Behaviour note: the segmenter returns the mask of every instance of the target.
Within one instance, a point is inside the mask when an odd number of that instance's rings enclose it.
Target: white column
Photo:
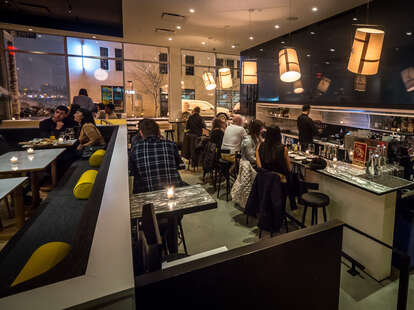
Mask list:
[[[168,94],[169,120],[172,121],[176,121],[177,119],[181,119],[182,112],[181,93],[181,74],[182,70],[181,65],[181,49],[179,48],[170,47],[169,52],[169,67],[170,71],[169,78],[169,90]]]

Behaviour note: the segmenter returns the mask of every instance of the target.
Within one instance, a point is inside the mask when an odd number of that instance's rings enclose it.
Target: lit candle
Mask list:
[[[171,187],[167,188],[167,198],[170,199],[174,197],[174,187]]]
[[[28,154],[33,154],[34,153],[34,149],[32,148],[28,148],[27,151]]]
[[[349,156],[353,156],[354,154],[355,153],[351,150],[350,152],[349,150]]]
[[[336,164],[337,160],[337,157],[334,157],[333,159],[333,163],[334,161]]]
[[[64,141],[64,139],[63,138],[59,138],[58,141],[59,143],[63,143]]]
[[[310,151],[308,150],[307,149],[305,153],[307,154],[305,155],[310,155]]]
[[[10,158],[10,162],[14,164],[18,162],[18,158],[14,156]]]

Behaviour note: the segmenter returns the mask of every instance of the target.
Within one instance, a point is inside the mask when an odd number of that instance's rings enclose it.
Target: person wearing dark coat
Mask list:
[[[205,123],[203,119],[200,115],[200,111],[201,111],[200,107],[196,107],[193,109],[193,113],[188,119],[186,125],[186,130],[188,130],[188,133],[198,136],[202,136],[203,132],[203,131],[206,127]]]

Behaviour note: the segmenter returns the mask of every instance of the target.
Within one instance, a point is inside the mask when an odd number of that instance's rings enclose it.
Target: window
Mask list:
[[[240,76],[240,60],[237,60],[237,71],[236,69],[237,73],[237,77],[239,80]]]
[[[123,98],[124,92],[124,87],[122,86],[101,86],[101,101],[104,105],[109,104],[111,103],[115,105],[115,107],[122,107]]]
[[[182,99],[195,100],[195,89],[183,89],[182,92]]]
[[[230,59],[228,59],[226,60],[227,64],[227,67],[232,68],[234,67],[234,60]]]
[[[120,60],[116,60],[115,63],[116,71],[123,71],[122,53],[122,49],[115,48],[115,56],[116,58],[120,58]]]
[[[100,62],[100,68],[106,70],[110,69],[109,68],[109,64],[108,59],[101,59]],[[108,48],[102,47],[100,47],[100,56],[103,57],[108,57]]]
[[[159,68],[159,73],[162,74],[168,74],[168,64],[166,63],[160,63]]]
[[[194,56],[188,55],[186,55],[185,58],[185,63],[188,65],[194,65]]]
[[[166,53],[160,53],[159,56],[159,62],[168,62],[168,54]]]
[[[219,67],[219,68],[224,66],[224,59],[217,58],[216,61],[216,66]]]
[[[186,75],[190,75],[193,76],[194,74],[194,67],[192,66],[186,66]]]

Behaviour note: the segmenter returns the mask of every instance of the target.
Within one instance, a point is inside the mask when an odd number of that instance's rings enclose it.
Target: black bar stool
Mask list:
[[[174,142],[174,130],[172,129],[167,129],[166,131],[165,129],[166,139]],[[172,138],[169,138],[170,137]]]
[[[302,220],[302,224],[304,225],[305,223],[306,215],[308,207],[312,208],[312,214],[311,225],[317,225],[318,223],[318,208],[322,208],[323,212],[324,222],[327,222],[326,206],[328,206],[330,201],[329,197],[325,194],[318,192],[307,192],[301,196],[301,198],[304,204],[304,210]]]
[[[226,201],[230,200],[229,199],[229,195],[231,191],[230,176],[230,169],[233,165],[233,162],[228,161],[221,158],[221,155],[219,155],[218,164],[217,162],[218,177],[218,181],[217,198],[219,198],[221,185],[222,178],[224,177],[226,181]],[[230,154],[230,150],[221,150],[220,154]],[[217,188],[216,184],[214,188]]]

